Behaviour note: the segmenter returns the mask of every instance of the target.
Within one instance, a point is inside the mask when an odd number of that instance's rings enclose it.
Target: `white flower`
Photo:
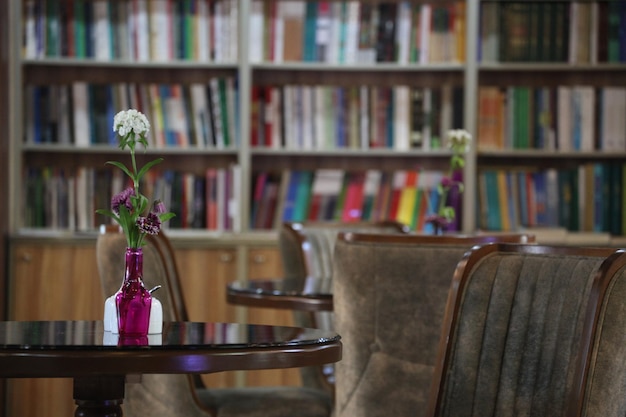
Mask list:
[[[132,132],[138,136],[146,136],[149,132],[150,128],[150,124],[145,115],[134,109],[123,111],[121,111],[114,116],[113,127],[113,131],[118,133],[121,137],[125,137]]]
[[[471,134],[467,130],[461,129],[453,129],[448,131],[448,148],[462,153],[466,153],[469,151],[472,139]]]

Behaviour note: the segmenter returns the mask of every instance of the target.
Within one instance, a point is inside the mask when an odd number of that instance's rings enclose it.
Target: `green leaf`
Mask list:
[[[161,163],[163,160],[163,158],[159,158],[149,162],[141,168],[137,175],[137,180],[139,181],[148,170],[155,165]]]
[[[175,213],[169,212],[168,213],[164,213],[160,215],[159,214],[159,219],[163,222],[167,221],[176,216]]]
[[[145,213],[149,203],[147,198],[144,195],[140,194],[139,196],[135,196],[134,198],[136,203],[135,204],[135,205],[138,215]]]
[[[122,170],[124,173],[132,179],[134,179],[133,175],[127,167],[123,164],[117,161],[107,161],[106,164],[114,165],[115,166]]]
[[[97,209],[95,212],[98,214],[104,215],[112,218],[115,220],[119,223],[120,221],[119,217],[112,211],[111,210],[103,209]]]
[[[449,220],[453,220],[455,217],[455,210],[454,208],[450,206],[446,206],[445,208],[444,206],[440,212],[440,216],[441,215],[447,219]]]

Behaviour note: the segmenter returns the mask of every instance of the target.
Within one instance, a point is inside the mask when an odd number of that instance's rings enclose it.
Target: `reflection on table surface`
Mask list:
[[[166,322],[163,327],[163,331],[156,340],[161,342],[148,346],[152,349],[169,349],[173,348],[186,349],[204,348],[225,349],[240,347],[263,346],[305,346],[340,340],[339,336],[332,332],[315,329],[309,329],[293,327],[234,323]],[[120,349],[117,344],[106,343],[103,321],[9,321],[0,323],[0,349],[26,349],[34,351],[45,349],[62,349],[67,350]],[[126,348],[139,348],[136,346],[122,346]]]

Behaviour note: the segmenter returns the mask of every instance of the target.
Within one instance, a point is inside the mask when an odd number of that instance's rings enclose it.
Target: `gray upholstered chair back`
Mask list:
[[[572,405],[574,388],[581,384],[579,363],[585,349],[584,327],[590,295],[606,258],[613,253],[614,249],[510,245],[495,244],[473,250],[459,265],[447,306],[428,416],[509,416],[514,415],[554,417],[575,415],[568,412]],[[619,414],[591,413],[595,416],[606,416]],[[624,379],[618,384],[623,387]]]
[[[528,243],[535,240],[529,235],[470,236],[376,235],[353,233],[341,233],[338,238],[334,254],[334,299],[335,329],[342,337],[344,357],[336,366],[336,417],[381,417],[385,416],[414,417],[423,416],[430,389],[447,296],[456,265],[472,246],[500,240]]]
[[[284,223],[280,229],[279,238],[279,245],[284,272],[286,277],[301,279],[304,288],[304,277],[320,277],[333,279],[333,258],[334,248],[338,233],[345,231],[359,231],[386,234],[407,234],[409,229],[404,225],[393,221],[375,222],[356,222],[317,221],[300,223]],[[304,385],[325,389],[329,392],[334,393],[334,364],[330,364],[323,367],[303,368],[301,373]],[[333,312],[302,312],[294,311],[294,321],[298,326],[331,329],[333,325]],[[332,281],[329,279],[329,291],[332,291]]]

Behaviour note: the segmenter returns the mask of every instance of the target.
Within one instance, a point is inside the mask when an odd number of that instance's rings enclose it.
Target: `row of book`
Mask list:
[[[354,0],[329,1],[325,0],[312,1],[298,0],[253,0],[251,4],[250,31],[250,61],[255,62],[267,61],[272,62],[297,61],[342,64],[371,64],[377,62],[413,63],[446,62],[463,62],[465,58],[465,5],[464,1],[446,2],[416,2],[404,1],[362,2]]]
[[[543,2],[527,1],[492,1],[481,2],[481,8],[479,50],[480,60],[484,62],[564,62],[575,64],[606,62],[626,62],[626,38],[623,34],[626,27],[626,4],[622,1],[547,1]]]
[[[480,87],[479,92],[478,131],[478,150],[499,149],[540,149],[566,151],[626,151],[626,87],[563,86],[547,87],[509,86],[504,88],[496,87]]]
[[[385,148],[398,150],[421,149],[427,150],[439,148],[444,134],[449,128],[463,128],[463,91],[461,87],[445,84],[437,87],[425,88],[401,85],[391,87],[379,86],[338,86],[318,85],[253,86],[252,90],[251,111],[251,146],[259,147],[311,150],[335,149],[340,148],[359,149]]]
[[[570,231],[601,232],[616,235],[626,235],[626,213],[623,209],[626,196],[626,165],[622,162],[607,162],[605,163],[588,163],[575,168],[551,169],[533,171],[508,169],[491,169],[479,171],[478,180],[478,224],[481,229],[507,231],[538,227],[560,227]]]
[[[160,61],[177,59],[220,62],[235,62],[238,57],[238,0],[69,0],[65,1],[49,0],[25,0],[24,5],[24,58],[31,59],[59,57],[91,58],[101,60],[113,60]]]
[[[144,113],[151,121],[151,131],[148,138],[151,147],[161,148],[171,146],[180,147],[225,148],[236,146],[238,135],[237,83],[234,77],[212,77],[207,84],[136,84],[132,83],[96,84],[82,82],[60,85],[27,85],[25,95],[25,141],[32,144],[50,143],[71,144],[82,146],[101,144],[117,146],[117,139],[113,130],[113,118],[118,111],[134,108]]]
[[[313,221],[336,220],[347,222],[358,221],[397,220],[407,225],[414,230],[430,233],[434,232],[433,226],[425,221],[427,215],[432,214],[437,210],[440,196],[438,187],[443,174],[437,171],[412,170],[383,171],[374,169],[363,171],[346,171],[339,169],[319,169],[317,170],[298,170],[279,172],[265,171],[256,173],[253,179],[250,219],[251,227],[257,229],[270,229],[285,221]],[[461,208],[460,195],[451,193],[448,202],[454,206],[460,218]],[[449,229],[458,231],[458,217]]]
[[[73,171],[50,167],[30,168],[25,173],[25,188],[23,208],[23,223],[25,228],[41,228],[77,231],[88,231],[97,229],[101,224],[110,223],[110,218],[94,213],[98,209],[109,209],[112,196],[131,185],[121,171],[101,168],[80,167]],[[225,168],[210,168],[202,175],[170,170],[151,170],[143,177],[142,192],[151,200],[159,199],[164,202],[167,209],[176,215],[168,222],[163,227],[181,229],[198,229],[216,231],[240,231],[237,193],[240,188],[240,170],[236,164]]]

